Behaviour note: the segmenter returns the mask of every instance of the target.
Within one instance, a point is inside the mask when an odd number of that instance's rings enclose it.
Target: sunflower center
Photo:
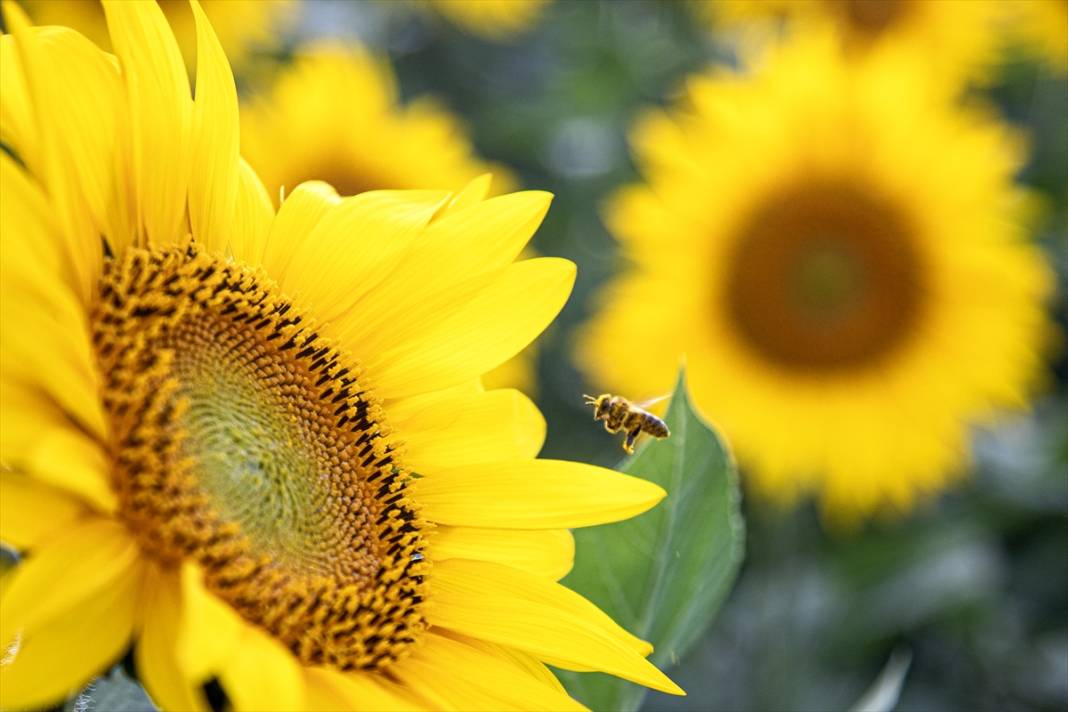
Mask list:
[[[884,33],[893,26],[901,23],[910,11],[909,5],[911,0],[831,0],[835,10],[849,28],[858,34],[873,37]]]
[[[313,329],[262,275],[190,249],[131,250],[123,261],[108,263],[93,320],[94,343],[105,379],[104,401],[113,425],[114,480],[124,518],[146,550],[167,563],[190,558],[201,565],[208,586],[248,620],[276,636],[307,664],[328,664],[344,669],[382,669],[402,655],[425,627],[421,612],[423,569],[419,522],[406,497],[407,476],[395,461],[376,401],[361,384],[360,370]]]
[[[791,186],[771,194],[744,220],[730,259],[729,276],[724,286],[730,319],[746,344],[779,367],[795,371],[826,372],[872,366],[888,355],[909,336],[920,314],[922,291],[920,262],[909,226],[898,208],[870,191],[844,181]]]

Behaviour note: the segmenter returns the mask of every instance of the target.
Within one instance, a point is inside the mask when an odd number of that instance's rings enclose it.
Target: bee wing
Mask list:
[[[671,393],[667,393],[660,396],[643,401],[637,404],[639,408],[648,408],[670,397]]]

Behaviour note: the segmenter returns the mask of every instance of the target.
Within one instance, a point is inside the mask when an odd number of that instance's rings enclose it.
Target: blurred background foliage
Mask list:
[[[649,694],[645,709],[816,710],[846,708],[861,697],[895,651],[911,651],[912,659],[898,708],[918,710],[1068,710],[1068,360],[1062,347],[1050,362],[1053,377],[1032,411],[975,433],[975,465],[962,485],[904,517],[875,520],[849,531],[827,531],[811,504],[787,512],[748,496],[743,500],[748,550],[738,581],[713,627],[669,673],[690,693],[685,699]],[[574,328],[589,317],[591,293],[621,267],[614,241],[602,223],[600,209],[613,188],[637,178],[625,135],[640,107],[671,103],[684,76],[712,64],[736,62],[732,32],[715,32],[694,2],[661,0],[560,0],[537,7],[533,23],[524,31],[482,34],[432,10],[432,3],[314,1],[292,8],[270,44],[261,46],[237,76],[243,96],[255,96],[306,41],[327,37],[361,44],[392,62],[402,102],[430,95],[461,119],[482,159],[509,166],[519,187],[549,190],[557,197],[533,244],[540,254],[568,257],[580,266],[573,298],[535,350],[533,390],[550,428],[543,456],[616,465],[620,444],[599,429],[579,396],[591,388],[570,360]],[[1025,46],[1008,47],[989,84],[969,90],[994,102],[1002,117],[1031,136],[1030,160],[1018,179],[1039,192],[1050,208],[1036,239],[1044,248],[1059,280],[1051,312],[1063,331],[1068,321],[1068,78]]]

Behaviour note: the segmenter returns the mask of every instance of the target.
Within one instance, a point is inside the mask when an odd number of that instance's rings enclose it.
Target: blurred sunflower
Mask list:
[[[401,107],[395,80],[387,63],[373,59],[358,47],[321,44],[308,49],[278,73],[270,90],[251,99],[242,111],[242,153],[263,179],[271,196],[313,177],[331,184],[341,195],[353,195],[370,189],[395,188],[457,189],[479,175],[493,170],[502,184],[510,183],[504,170],[478,160],[470,139],[456,118],[433,101],[424,97]]]
[[[1005,4],[1006,18],[1015,37],[1030,51],[1047,58],[1052,66],[1062,73],[1068,72],[1068,3],[1064,0],[1017,0]]]
[[[206,689],[224,692],[234,709],[575,708],[544,664],[602,671],[673,693],[680,690],[642,657],[650,650],[594,606],[555,582],[570,566],[573,543],[567,528],[626,518],[650,507],[665,494],[652,484],[587,465],[534,459],[545,430],[538,409],[516,391],[482,391],[478,376],[518,351],[551,321],[571,291],[574,265],[554,258],[512,262],[547,210],[546,194],[524,193],[483,200],[487,181],[476,181],[454,197],[442,192],[373,192],[345,200],[321,182],[296,186],[276,214],[258,177],[239,158],[238,104],[230,68],[202,10],[195,4],[198,52],[195,101],[174,36],[156,4],[109,2],[104,5],[117,61],[68,28],[31,28],[16,5],[3,6],[12,35],[0,37],[0,138],[22,161],[0,152],[3,251],[0,347],[0,539],[30,553],[5,580],[0,603],[0,646],[14,653],[0,668],[0,708],[23,709],[54,705],[120,656],[132,641],[140,677],[154,700],[166,709],[207,709]]]
[[[292,18],[297,6],[297,0],[202,0],[202,5],[213,26],[230,62],[236,65],[244,65],[250,54],[256,47],[269,46],[278,27],[285,24]],[[102,48],[110,49],[108,30],[100,0],[18,0],[37,25],[57,25],[70,27],[78,31]],[[196,33],[194,18],[187,0],[161,0],[160,4],[174,33],[177,37],[187,66],[194,66]]]
[[[858,55],[881,52],[902,45],[923,58],[926,72],[936,74],[955,90],[963,79],[978,78],[996,61],[999,41],[995,25],[1000,10],[995,0],[713,0],[705,0],[706,13],[714,23],[735,27],[754,22],[786,20],[790,28],[802,33],[830,27],[839,35],[846,53],[855,59]]]
[[[427,0],[430,6],[450,21],[467,32],[495,41],[504,41],[531,28],[538,20],[544,7],[548,4],[549,0]]]
[[[631,137],[647,184],[624,188],[611,203],[606,218],[635,267],[604,290],[599,313],[582,335],[579,354],[597,384],[638,399],[668,391],[680,354],[686,354],[695,400],[730,436],[758,491],[788,502],[803,492],[819,492],[827,515],[847,519],[882,509],[907,510],[918,496],[940,490],[960,471],[967,455],[968,425],[998,406],[1023,406],[1041,368],[1040,351],[1052,330],[1042,306],[1052,286],[1049,270],[1021,227],[1029,203],[1011,181],[1022,160],[1022,146],[1002,125],[979,111],[953,110],[894,61],[843,64],[830,39],[812,36],[779,51],[750,76],[714,73],[690,81],[687,106],[670,113],[650,112]]]

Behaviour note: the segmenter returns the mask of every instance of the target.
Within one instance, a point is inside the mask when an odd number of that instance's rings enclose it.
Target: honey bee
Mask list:
[[[586,404],[594,406],[594,420],[604,420],[605,429],[611,433],[625,432],[626,436],[621,447],[628,453],[633,453],[636,440],[642,432],[658,439],[668,438],[670,432],[663,420],[620,396],[605,394],[595,397],[584,394]],[[644,405],[650,405],[653,401]]]

